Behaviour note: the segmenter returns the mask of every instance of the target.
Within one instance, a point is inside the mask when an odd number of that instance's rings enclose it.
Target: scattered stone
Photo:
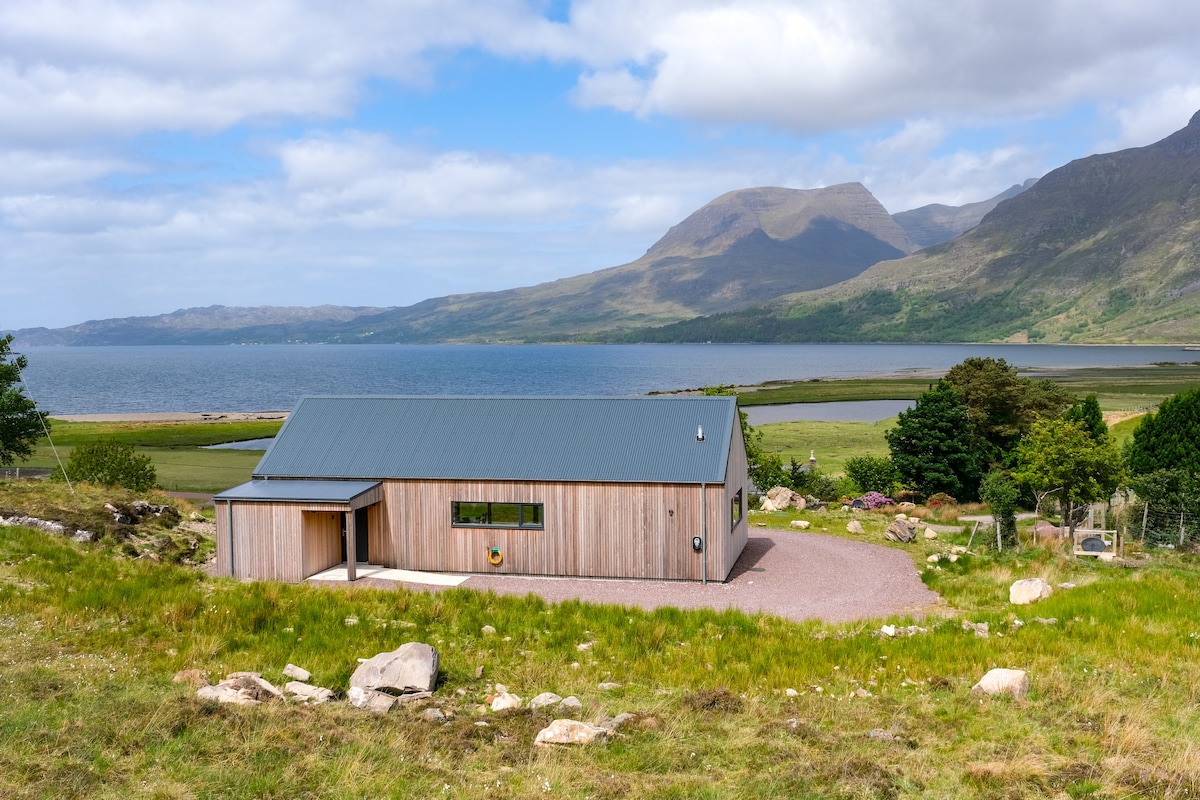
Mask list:
[[[235,672],[228,675],[224,680],[213,686],[206,685],[199,688],[196,695],[200,699],[249,706],[255,706],[274,699],[280,699],[284,696],[280,690],[261,678],[258,673],[246,672]]]
[[[940,561],[941,557],[940,555],[935,553],[928,556],[927,558],[927,562],[932,564],[936,564]]]
[[[946,558],[949,562],[954,563],[959,559],[959,554],[951,553],[946,556]]]
[[[589,651],[593,648],[596,643],[595,641],[591,641],[577,644],[576,649],[582,652]]]
[[[785,695],[788,697],[795,697],[799,696],[799,692],[793,688],[788,687],[785,691]]]
[[[495,694],[503,694],[508,692],[508,688],[505,684],[497,683],[493,686]]]
[[[875,728],[868,732],[867,737],[871,739],[886,741],[895,741],[899,740],[899,737],[892,733],[883,729]]]
[[[808,520],[794,520],[790,522],[790,526],[803,530],[807,530],[811,524]]]
[[[1020,605],[1032,603],[1051,596],[1052,588],[1046,581],[1040,578],[1032,578],[1015,581],[1010,588],[1010,603]]]
[[[951,547],[951,553],[958,555],[966,554],[969,550],[964,546],[956,545]]]
[[[884,635],[890,637],[895,637],[897,631],[896,626],[892,625],[883,625],[879,631]]]
[[[282,674],[286,677],[292,678],[296,681],[303,682],[307,682],[311,680],[312,676],[309,671],[290,663],[285,666]]]
[[[285,692],[300,698],[306,704],[321,704],[333,700],[334,694],[330,689],[311,685],[301,681],[291,681],[284,685]]]
[[[1044,625],[1052,625],[1057,624],[1058,621],[1057,618],[1050,618],[1034,617],[1034,621]]]
[[[434,707],[430,707],[422,710],[417,717],[423,721],[433,723],[445,723],[447,720],[445,713],[439,709]]]
[[[973,694],[983,694],[991,696],[1002,694],[1009,694],[1015,699],[1020,700],[1026,697],[1030,687],[1030,683],[1027,673],[1023,670],[998,668],[988,671],[971,690]]]
[[[414,693],[407,693],[400,695],[395,698],[397,704],[407,704],[432,697],[433,693],[431,692],[416,692]]]
[[[538,732],[535,739],[535,745],[543,746],[554,744],[563,744],[580,745],[605,740],[609,733],[608,729],[569,719],[556,719],[550,725]]]
[[[577,697],[572,695],[565,698],[559,703],[558,708],[561,711],[571,713],[582,711],[583,705],[581,701]]]
[[[865,531],[860,521],[856,520],[852,520],[845,526],[848,533],[860,535],[865,534]]]
[[[1061,531],[1059,527],[1047,521],[1039,520],[1033,525],[1032,530],[1033,535],[1040,540],[1053,539],[1057,539],[1061,538]]]
[[[1064,582],[1059,584],[1059,588],[1065,589],[1069,589],[1076,588],[1077,584],[1073,582]]]
[[[479,665],[475,670],[475,675],[476,679],[482,678],[484,674],[484,665]]]
[[[353,626],[358,624],[359,620],[355,617],[346,617],[343,623],[347,626]]]
[[[622,688],[622,684],[614,682],[601,682],[598,686],[599,690],[605,691],[614,690]]]
[[[206,673],[199,669],[185,669],[176,673],[172,679],[174,683],[185,683],[197,688],[203,687],[209,685],[209,681]]]
[[[497,631],[495,627],[491,625],[484,625],[481,629],[481,633],[484,635],[494,635]]]
[[[965,631],[973,631],[976,637],[981,638],[989,638],[989,623],[985,622],[977,623],[964,620],[962,623],[962,629]]]
[[[903,513],[898,513],[894,515],[894,520],[904,521],[908,519],[907,514]]]
[[[624,712],[611,719],[605,727],[612,731],[616,731],[628,724],[636,720],[638,716],[634,713]]]
[[[908,543],[913,541],[916,536],[916,527],[906,520],[894,520],[888,527],[885,532],[885,537],[889,540],[901,543]]]
[[[861,687],[854,690],[853,695],[859,698],[870,698],[874,696],[867,690]]]
[[[558,705],[563,702],[563,698],[552,692],[543,692],[530,700],[529,705],[530,709],[535,709],[553,705]]]
[[[506,692],[496,696],[492,701],[490,707],[493,712],[497,712],[510,709],[518,709],[522,707],[523,700],[517,695]]]
[[[928,540],[934,540],[938,538],[938,533],[933,529],[929,527],[926,527],[923,534],[923,537]]]
[[[391,695],[371,689],[367,689],[355,686],[351,686],[347,693],[347,698],[351,705],[377,715],[383,715],[390,711],[395,704],[396,698]]]
[[[393,694],[402,694],[416,692],[431,692],[435,688],[439,665],[438,651],[430,645],[416,642],[409,642],[390,652],[381,653],[360,664],[351,677],[349,686],[365,689],[386,691]]]
[[[246,688],[251,688],[251,686],[256,686],[258,690],[264,692],[277,699],[282,699],[284,696],[283,692],[268,681],[262,678],[260,673],[254,672],[239,671],[230,673],[226,677],[226,681],[233,681],[240,684]]]
[[[917,509],[916,504],[908,501],[902,501],[896,505],[897,511],[907,514]]]

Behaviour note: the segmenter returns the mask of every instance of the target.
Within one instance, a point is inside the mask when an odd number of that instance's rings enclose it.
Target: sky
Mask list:
[[[194,306],[400,306],[450,294],[530,285],[633,261],[685,216],[725,192],[756,185],[807,189],[858,181],[893,213],[932,203],[954,205],[983,200],[1079,157],[1153,143],[1183,126],[1200,107],[1200,3],[1184,0],[578,0],[4,0],[0,19],[0,329],[65,326],[93,319],[154,315]]]

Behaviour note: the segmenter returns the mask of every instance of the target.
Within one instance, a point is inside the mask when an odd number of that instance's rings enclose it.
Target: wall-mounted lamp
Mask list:
[[[697,442],[703,442],[705,439],[705,435],[702,426],[698,426],[697,432],[695,437]]]

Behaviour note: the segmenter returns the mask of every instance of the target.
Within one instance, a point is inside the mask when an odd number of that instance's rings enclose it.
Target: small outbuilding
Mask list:
[[[358,564],[437,572],[724,581],[747,542],[747,460],[734,397],[655,396],[614,398],[415,397],[309,397],[298,403],[248,482],[215,496],[218,571],[239,578],[297,582],[342,563],[353,581]]]

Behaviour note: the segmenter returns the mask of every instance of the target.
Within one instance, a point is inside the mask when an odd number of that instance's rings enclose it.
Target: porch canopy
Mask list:
[[[214,496],[214,501],[283,502],[318,503],[347,505],[352,510],[361,505],[367,505],[374,500],[363,497],[381,485],[379,481],[303,480],[252,480]]]

